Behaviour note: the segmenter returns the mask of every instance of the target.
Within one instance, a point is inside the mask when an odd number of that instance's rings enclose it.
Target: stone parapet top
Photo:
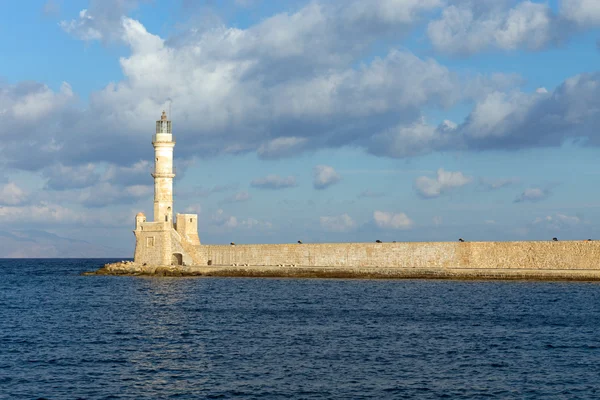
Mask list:
[[[140,223],[140,228],[145,231],[152,232],[157,232],[162,231],[169,230],[173,229],[172,224],[169,222],[160,221],[158,222],[144,222]]]

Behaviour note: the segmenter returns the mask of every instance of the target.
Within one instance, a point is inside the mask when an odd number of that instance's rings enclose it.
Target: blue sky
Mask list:
[[[0,136],[0,222],[5,230],[39,229],[116,248],[133,248],[133,219],[138,210],[152,215],[151,140],[155,119],[171,104],[176,147],[175,211],[199,213],[199,230],[203,243],[366,241],[486,240],[600,239],[600,171],[597,167],[600,113],[600,2],[593,0],[532,1],[514,0],[320,0],[308,1],[228,0],[222,1],[42,0],[4,4],[4,12],[12,17],[0,26],[0,53],[8,55],[0,67]]]

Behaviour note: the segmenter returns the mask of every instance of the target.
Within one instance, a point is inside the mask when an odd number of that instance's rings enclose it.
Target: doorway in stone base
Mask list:
[[[172,261],[171,265],[183,265],[183,258],[181,253],[173,253],[172,256]]]

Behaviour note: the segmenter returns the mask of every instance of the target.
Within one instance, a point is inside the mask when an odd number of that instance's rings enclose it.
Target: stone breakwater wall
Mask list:
[[[522,242],[414,242],[392,243],[367,243],[240,245],[202,245],[209,265],[234,266],[340,267],[364,267],[402,269],[496,269],[559,270],[600,270],[600,241],[524,241]]]
[[[463,279],[521,279],[544,280],[600,280],[600,241],[580,241],[532,242],[463,242],[360,243],[248,245],[200,245],[208,265],[161,266],[141,265],[131,262],[109,264],[97,271],[89,274],[176,276],[210,276],[332,278],[382,278]]]

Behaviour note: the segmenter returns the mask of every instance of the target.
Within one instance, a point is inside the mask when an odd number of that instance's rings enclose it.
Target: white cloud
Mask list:
[[[374,0],[369,2],[359,1],[352,1],[343,8],[343,21],[346,23],[370,22],[376,24],[403,24],[401,23],[410,24],[417,20],[421,13],[433,10],[442,6],[443,0]]]
[[[59,25],[68,33],[72,34],[78,38],[85,41],[94,40],[99,40],[103,38],[103,34],[96,26],[96,18],[90,14],[86,8],[80,11],[78,19],[74,19],[70,21],[61,21]]]
[[[16,123],[27,124],[34,123],[59,111],[73,100],[74,96],[71,86],[65,82],[62,83],[58,92],[55,92],[45,85],[29,82],[25,82],[17,85],[0,88],[0,108],[3,118],[12,117]]]
[[[334,135],[337,145],[352,143],[371,127],[380,126],[381,115],[392,112],[400,119],[418,119],[418,106],[451,105],[461,99],[460,80],[433,59],[422,59],[407,51],[392,50],[386,55],[356,67],[367,46],[381,38],[380,28],[402,31],[420,11],[430,9],[440,2],[376,0],[366,7],[358,0],[349,5],[311,3],[292,14],[278,14],[246,29],[229,28],[220,26],[209,29],[191,29],[172,39],[165,40],[147,31],[141,23],[130,18],[119,19],[119,31],[123,41],[131,50],[131,54],[120,59],[124,79],[92,94],[89,110],[69,122],[67,130],[59,132],[58,143],[65,146],[62,153],[69,156],[105,158],[116,163],[117,144],[131,148],[135,160],[141,153],[133,147],[169,99],[176,105],[172,118],[177,124],[177,139],[188,146],[179,149],[180,156],[256,151],[260,158],[274,158],[294,155],[307,149],[325,146]],[[75,132],[84,129],[87,133],[85,145]]]
[[[515,86],[514,80],[495,77],[461,77],[433,59],[418,57],[406,50],[393,50],[362,63],[366,51],[392,33],[396,39],[429,12],[443,5],[440,1],[379,0],[371,2],[311,2],[292,13],[277,14],[245,29],[222,26],[195,27],[167,40],[151,33],[138,21],[122,16],[137,5],[138,1],[95,1],[91,2],[79,25],[99,30],[104,40],[114,34],[132,51],[119,60],[124,78],[92,94],[85,109],[72,108],[76,98],[68,84],[55,91],[43,85],[29,83],[0,87],[0,115],[6,119],[0,134],[6,140],[0,154],[9,166],[32,171],[60,163],[74,167],[107,162],[109,168],[133,168],[130,162],[148,157],[140,143],[169,100],[173,102],[179,159],[226,153],[256,152],[262,158],[288,157],[310,149],[351,145],[361,147],[378,156],[403,158],[447,150],[507,149],[561,144],[566,137],[589,137],[592,145],[600,143],[596,136],[598,98],[595,74],[577,76],[554,91],[528,94],[506,88]],[[508,8],[505,1],[452,1],[454,8],[471,8],[474,19],[502,15],[501,35],[493,36],[499,47],[526,38],[536,44],[536,32],[544,32],[540,4]],[[437,127],[428,126],[419,110],[451,107],[466,99],[476,100],[476,106],[465,122],[460,125],[447,121]]]
[[[260,158],[290,157],[310,149],[356,145],[367,148],[374,154],[395,157],[406,157],[455,146],[459,140],[446,140],[452,130],[452,123],[433,130],[422,122],[420,112],[423,108],[449,107],[466,98],[470,99],[500,85],[496,80],[477,77],[474,84],[468,85],[469,78],[461,78],[433,59],[418,57],[406,50],[391,49],[387,54],[361,62],[374,45],[390,35],[399,38],[424,15],[440,6],[442,1],[394,0],[311,2],[290,13],[277,14],[245,29],[231,28],[222,25],[194,26],[169,39],[150,33],[140,21],[124,16],[139,3],[132,0],[93,0],[80,18],[65,22],[65,28],[78,37],[108,40],[119,39],[131,52],[119,60],[123,78],[91,94],[85,109],[70,107],[76,98],[67,84],[58,93],[41,85],[0,88],[0,114],[10,116],[8,123],[11,138],[0,152],[11,167],[35,170],[59,163],[75,167],[89,163],[132,168],[131,162],[148,158],[141,141],[168,103],[175,103],[173,119],[178,143],[176,150],[179,160],[210,155],[256,152]],[[24,118],[15,121],[14,110]],[[40,155],[31,161],[32,152]]]
[[[341,176],[337,173],[333,167],[326,165],[318,165],[313,168],[313,184],[314,188],[319,190],[324,189],[334,184],[339,182],[341,180]]]
[[[565,230],[566,229],[571,228],[584,222],[580,217],[576,216],[570,216],[565,214],[557,213],[556,214],[543,217],[537,217],[532,223],[532,225],[540,226],[544,229],[555,231]]]
[[[432,219],[433,224],[437,226],[441,225],[443,222],[443,218],[440,216],[434,216]]]
[[[434,47],[441,52],[453,54],[471,54],[491,48],[497,48],[503,50],[514,50],[520,48],[538,50],[556,40],[555,35],[558,28],[556,18],[548,5],[526,1],[520,2],[513,7],[509,9],[510,2],[503,1],[483,1],[476,5],[465,0],[457,5],[452,4],[445,8],[440,19],[430,22],[428,28],[428,35]]]
[[[384,155],[397,158],[411,157],[428,153],[438,148],[445,147],[452,138],[448,134],[456,129],[456,124],[450,121],[445,121],[437,128],[426,123],[424,118],[420,118],[419,120],[408,125],[402,124],[389,128],[382,132],[373,136],[369,145],[369,151],[376,155]]]
[[[108,182],[121,185],[131,185],[148,184],[152,182],[150,175],[149,175],[152,170],[152,164],[147,160],[141,160],[129,166],[125,166],[109,165],[100,179],[104,182]]]
[[[10,183],[5,184],[0,187],[0,205],[7,205],[11,206],[20,205],[26,202],[28,198],[28,193],[13,182],[8,182]]]
[[[103,227],[122,227],[132,221],[132,214],[113,210],[109,212],[90,212],[47,202],[40,202],[36,204],[6,206],[0,206],[0,222],[16,226],[35,227],[36,229],[43,225],[54,227],[58,224],[66,226]]]
[[[443,168],[438,169],[436,178],[431,178],[424,176],[418,177],[415,181],[414,187],[419,195],[425,198],[435,198],[456,188],[464,186],[472,182],[472,178],[465,176],[462,172],[458,171],[457,172],[445,171]]]
[[[251,199],[251,195],[246,191],[240,191],[240,192],[233,194],[233,195],[226,198],[221,202],[223,203],[236,203],[249,201]]]
[[[202,207],[201,204],[193,204],[188,206],[184,209],[185,213],[196,214],[200,215],[202,211]]]
[[[273,226],[271,222],[266,221],[262,221],[252,218],[242,219],[238,219],[237,217],[226,214],[222,209],[218,209],[211,217],[212,224],[216,226],[227,230],[236,228],[253,229],[259,228],[266,229],[271,229]]]
[[[264,229],[269,229],[273,228],[273,224],[271,222],[265,221],[261,221],[254,218],[248,218],[246,219],[242,219],[239,225],[244,228],[249,229],[261,228]]]
[[[39,204],[41,205],[36,205],[20,207],[0,207],[0,221],[5,222],[24,222],[57,223],[61,223],[66,221],[77,222],[81,222],[81,215],[69,209],[59,205],[45,204]]]
[[[600,24],[600,3],[596,0],[562,0],[561,14],[566,18],[576,23],[581,26],[596,26]]]
[[[356,222],[347,214],[343,214],[338,216],[320,216],[320,222],[321,226],[324,230],[332,232],[347,232],[352,230],[356,228]]]
[[[536,98],[520,92],[514,92],[509,94],[500,92],[494,92],[485,97],[482,101],[478,102],[472,110],[464,127],[464,133],[471,138],[498,137],[504,136],[506,133],[504,122],[510,119],[516,119],[523,120],[525,111],[529,109]]]
[[[216,213],[212,215],[211,219],[213,224],[217,226],[228,228],[234,228],[238,226],[238,221],[236,217],[225,214],[222,209],[218,209]]]
[[[528,188],[519,195],[514,201],[515,203],[522,202],[536,202],[547,198],[550,194],[549,190],[538,188]]]
[[[62,190],[82,188],[92,186],[100,181],[100,175],[96,170],[96,166],[89,162],[88,164],[79,166],[67,166],[60,164],[56,164],[46,168],[42,171],[42,175],[47,179],[46,188],[53,190]]]
[[[66,32],[81,40],[88,41],[98,40],[109,41],[116,40],[120,38],[122,34],[122,21],[124,16],[130,11],[137,7],[140,0],[90,0],[88,9],[84,9],[79,12],[78,18],[69,21],[63,20],[58,25]]]
[[[596,145],[600,144],[600,139],[595,128],[600,121],[600,115],[597,111],[600,106],[600,73],[577,75],[566,80],[553,91],[548,93],[526,93],[515,91],[508,93],[495,92],[490,94],[477,103],[463,124],[457,128],[457,134],[461,136],[465,147],[473,150],[500,149],[511,149],[556,146],[560,145],[569,138],[588,138],[587,144]]]
[[[258,148],[257,153],[260,158],[270,159],[293,155],[297,154],[301,151],[308,140],[306,138],[296,137],[280,137],[271,140],[263,144]]]
[[[271,174],[265,177],[252,180],[251,185],[253,187],[261,189],[274,189],[272,190],[280,189],[289,188],[297,186],[296,178],[293,176],[283,177],[273,174]]]
[[[133,203],[144,198],[150,198],[154,190],[152,185],[141,185],[119,186],[113,185],[107,182],[101,182],[86,188],[79,191],[77,195],[71,195],[79,203],[87,207],[102,207],[113,206],[117,204],[122,204]]]
[[[412,228],[414,224],[412,220],[404,213],[396,213],[379,211],[375,211],[373,215],[373,219],[376,226],[383,229],[406,230]]]

